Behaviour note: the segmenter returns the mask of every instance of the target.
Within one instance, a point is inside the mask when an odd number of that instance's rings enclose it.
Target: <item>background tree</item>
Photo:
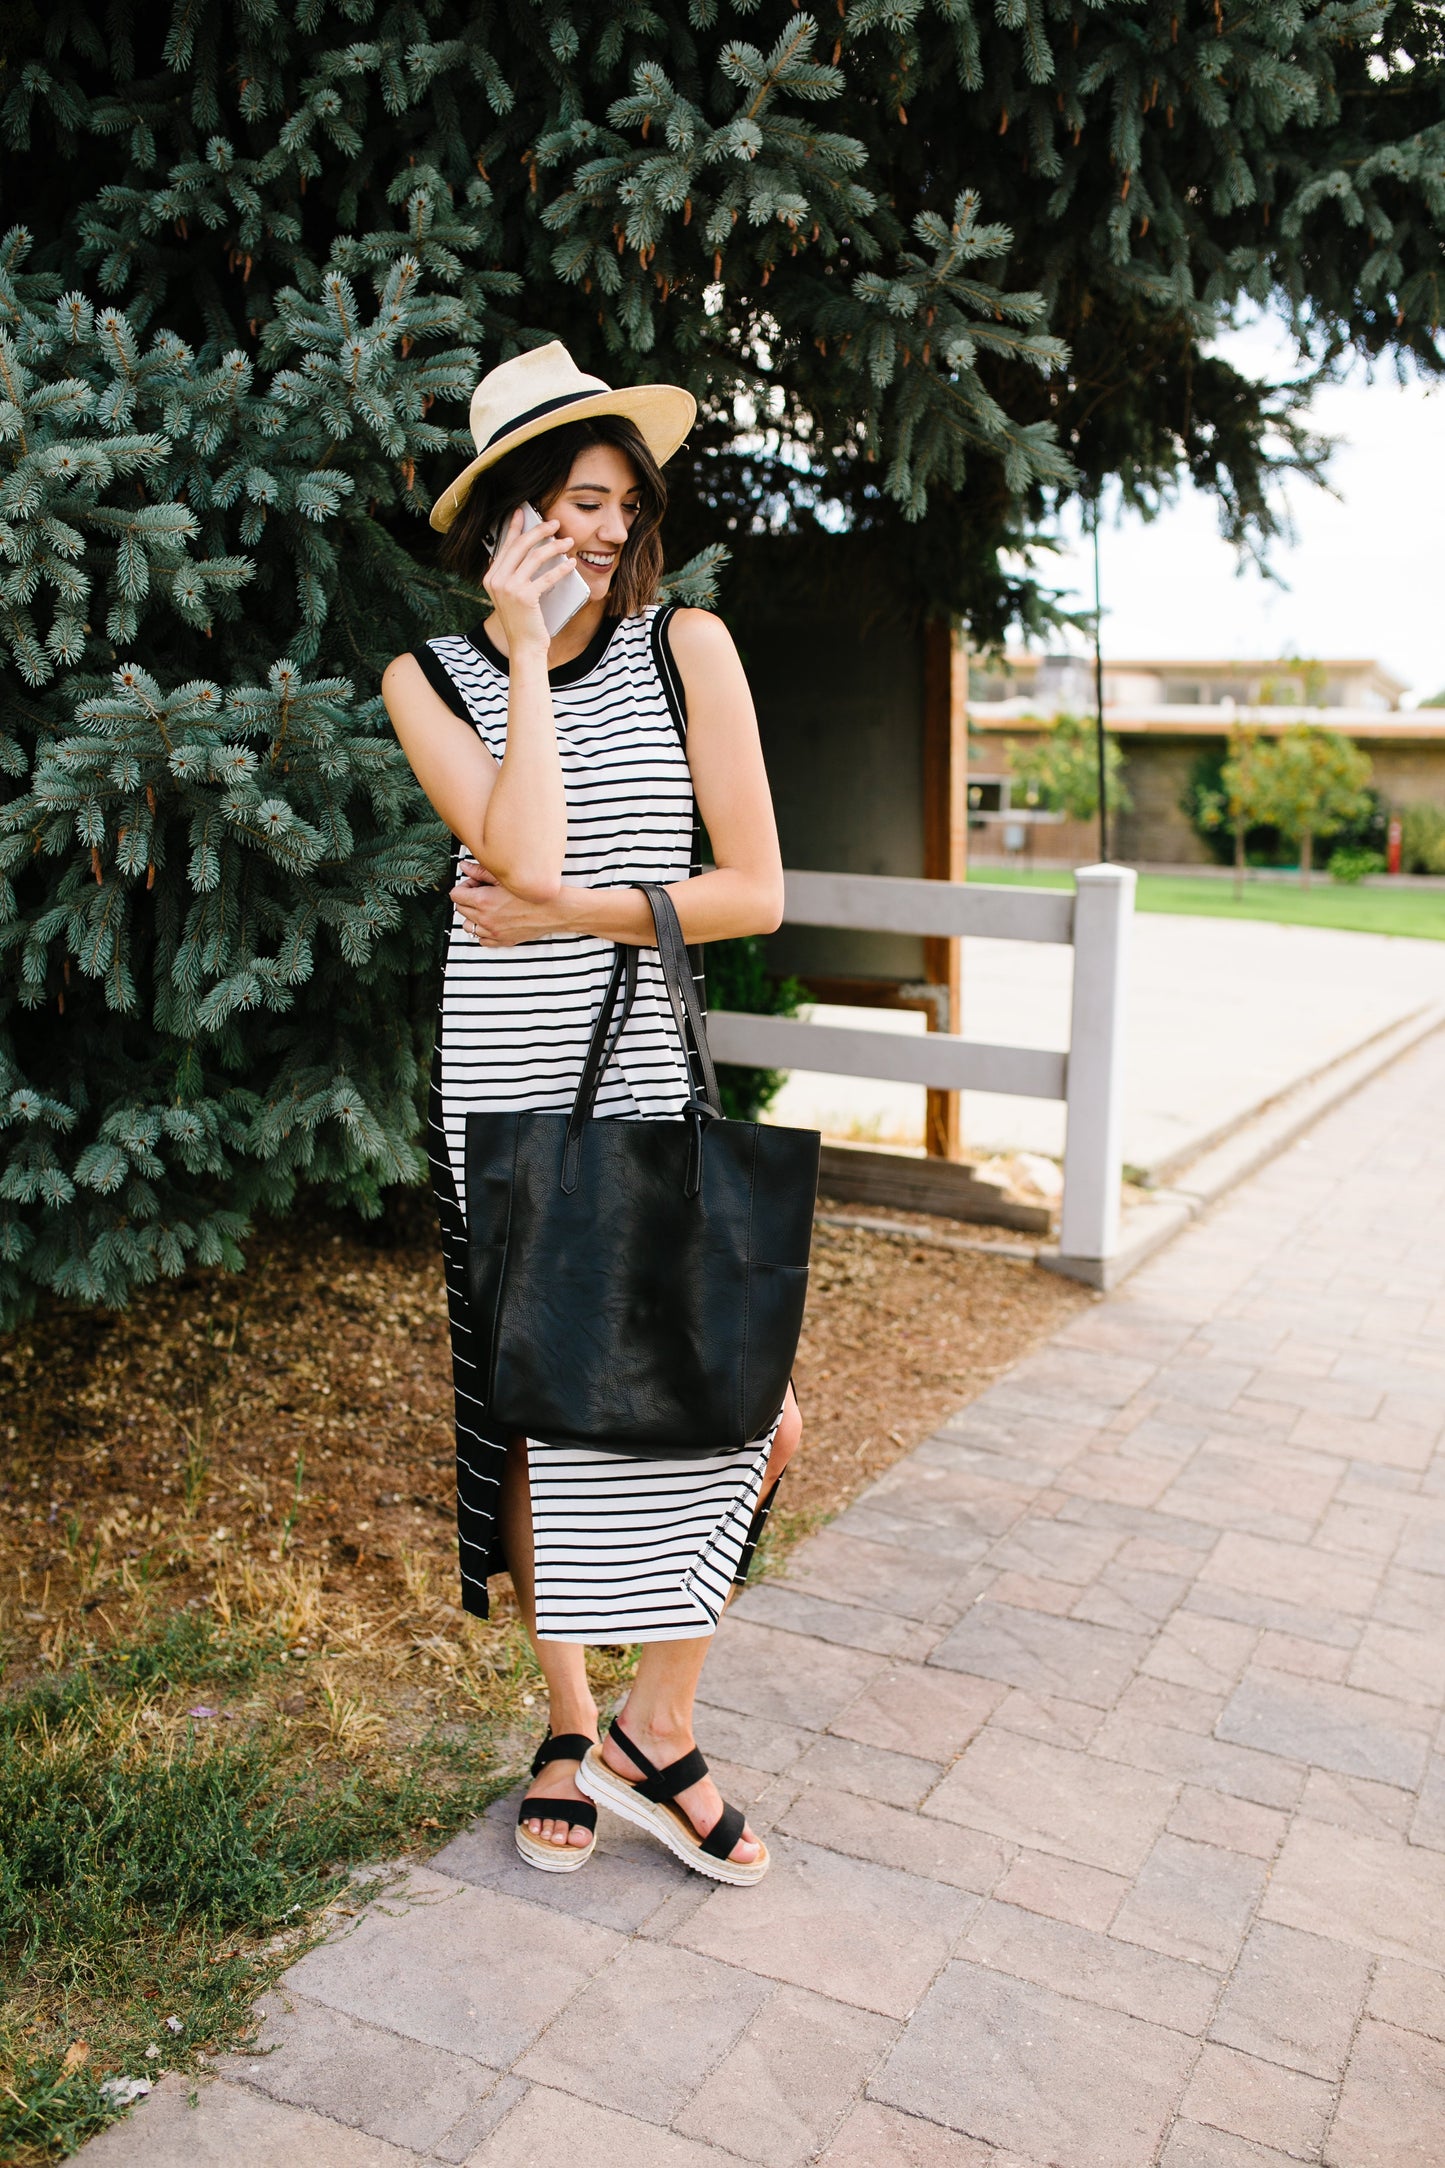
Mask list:
[[[1228,753],[1220,769],[1219,791],[1200,807],[1200,819],[1206,827],[1227,829],[1233,837],[1234,897],[1242,898],[1246,863],[1246,836],[1249,829],[1272,820],[1272,815],[1261,810],[1270,803],[1267,788],[1267,771],[1260,768],[1261,739],[1255,730],[1237,727],[1231,734]]]
[[[1297,844],[1302,885],[1309,886],[1315,838],[1327,839],[1361,817],[1369,805],[1367,786],[1371,771],[1369,758],[1340,733],[1299,725],[1274,738],[1260,740],[1250,749],[1246,778],[1256,794],[1246,818],[1268,821]]]
[[[1041,735],[1022,748],[1009,740],[1004,747],[1016,793],[1027,806],[1059,812],[1079,822],[1097,819],[1099,809],[1098,746],[1095,720],[1063,711]],[[1105,734],[1105,777],[1111,814],[1131,811],[1133,800],[1123,780],[1124,757],[1115,739]]]
[[[406,778],[370,693],[385,657],[476,606],[437,581],[422,515],[461,447],[466,395],[480,368],[554,334],[613,381],[676,377],[698,392],[702,420],[676,472],[675,553],[779,541],[811,585],[842,571],[857,614],[958,612],[981,641],[1049,613],[1026,556],[1037,522],[1072,488],[1114,473],[1146,505],[1183,472],[1214,491],[1237,538],[1268,538],[1272,476],[1317,458],[1290,386],[1253,385],[1209,350],[1231,308],[1275,302],[1300,331],[1303,381],[1347,346],[1438,367],[1441,21],[1426,6],[1278,0],[1237,21],[1211,0],[985,8],[971,0],[848,0],[826,24],[795,10],[775,25],[723,0],[219,0],[10,7],[0,25],[0,197],[12,222],[0,310],[0,634],[6,736],[0,1037],[0,1305],[13,1315],[43,1284],[96,1300],[193,1256],[232,1259],[247,1213],[313,1180],[374,1210],[382,1183],[414,1175],[442,839]]]

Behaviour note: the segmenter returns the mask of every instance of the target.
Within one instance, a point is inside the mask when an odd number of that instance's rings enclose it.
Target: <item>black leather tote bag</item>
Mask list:
[[[720,1455],[765,1435],[784,1399],[803,1317],[819,1158],[818,1133],[723,1119],[696,986],[674,907],[664,888],[645,885],[673,1018],[696,1089],[676,1119],[596,1118],[593,1111],[599,1084],[627,1021],[637,984],[637,949],[619,944],[571,1113],[470,1113],[465,1123],[469,1290],[491,1427],[552,1442],[661,1458]]]

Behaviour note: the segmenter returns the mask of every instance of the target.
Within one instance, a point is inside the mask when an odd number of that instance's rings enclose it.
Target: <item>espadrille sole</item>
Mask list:
[[[601,1757],[600,1748],[592,1748],[581,1765],[576,1780],[578,1789],[599,1804],[657,1838],[689,1867],[706,1876],[734,1886],[748,1886],[761,1880],[772,1863],[765,1845],[752,1863],[717,1858],[703,1851],[701,1843],[679,1810],[642,1798],[631,1784],[610,1770]]]
[[[568,1873],[577,1871],[589,1861],[596,1847],[595,1833],[586,1847],[578,1847],[570,1843],[560,1846],[533,1838],[522,1826],[518,1825],[515,1831],[516,1848],[524,1861],[541,1871],[553,1873]]]

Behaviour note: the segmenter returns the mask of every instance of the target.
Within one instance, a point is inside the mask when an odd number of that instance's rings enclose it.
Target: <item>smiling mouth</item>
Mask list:
[[[577,551],[577,561],[595,570],[610,570],[616,561],[616,552],[603,555]]]

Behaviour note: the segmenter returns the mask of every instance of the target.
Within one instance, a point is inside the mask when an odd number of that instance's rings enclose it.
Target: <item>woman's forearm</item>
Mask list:
[[[567,811],[545,653],[525,649],[511,657],[506,750],[486,804],[478,855],[481,863],[512,893],[540,903],[552,900],[559,892],[567,835]]]
[[[781,877],[751,875],[739,869],[715,868],[690,879],[666,884],[688,942],[706,942],[774,931],[781,921],[783,898]],[[561,922],[557,929],[635,945],[652,945],[655,937],[650,909],[639,889],[626,887],[594,888],[567,885],[560,890],[554,907]]]

